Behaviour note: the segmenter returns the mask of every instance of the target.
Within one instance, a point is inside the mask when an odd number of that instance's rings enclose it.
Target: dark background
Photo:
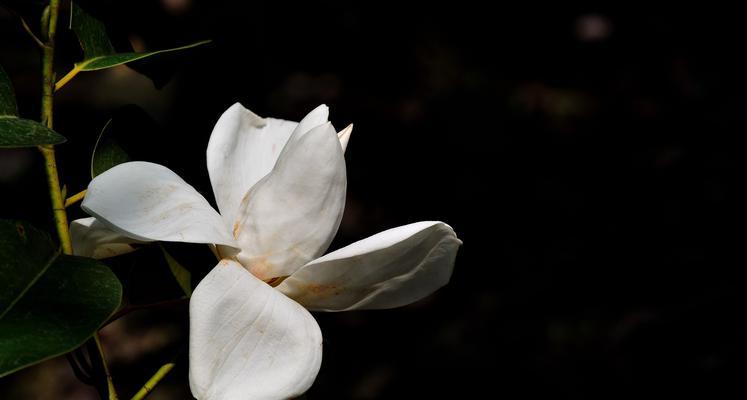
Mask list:
[[[518,10],[467,3],[414,5],[358,2],[298,4],[267,2],[165,0],[81,2],[106,23],[117,46],[150,49],[172,47],[208,38],[212,44],[134,66],[155,76],[155,83],[125,67],[81,74],[57,94],[56,129],[70,140],[58,148],[61,172],[71,194],[87,186],[89,156],[101,127],[113,115],[120,115],[119,136],[133,158],[165,163],[213,201],[203,155],[214,122],[236,100],[261,115],[298,120],[317,105],[327,103],[336,128],[356,123],[347,154],[349,186],[346,212],[335,248],[391,227],[420,220],[442,220],[452,225],[463,241],[451,283],[424,301],[398,310],[316,314],[324,335],[324,362],[308,398],[525,398],[537,395],[565,398],[603,398],[693,394],[710,397],[744,392],[745,325],[743,288],[745,200],[746,63],[742,59],[747,26],[735,11],[567,8]],[[178,366],[152,398],[188,397],[185,354],[187,311],[183,306],[138,313],[103,332],[116,383],[126,398],[160,365],[180,353]],[[2,218],[22,218],[50,227],[41,159],[30,150],[0,152]],[[39,56],[12,16],[0,11],[0,61],[14,81],[23,116],[39,115]],[[166,270],[147,249],[132,258],[111,261],[126,283],[133,304],[179,295]],[[56,369],[38,367],[0,381],[0,395],[34,398],[29,386],[48,386],[57,397],[83,398],[92,394],[74,385],[63,359]],[[58,77],[81,57],[63,18],[58,39]],[[171,247],[198,276],[214,264],[204,247]],[[3,2],[33,22],[37,20],[41,2]]]

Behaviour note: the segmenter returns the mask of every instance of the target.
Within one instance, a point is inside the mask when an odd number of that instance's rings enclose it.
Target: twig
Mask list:
[[[67,198],[64,203],[64,207],[66,208],[82,200],[85,196],[88,190],[84,190],[74,195]]]
[[[97,331],[93,337],[99,354],[101,358],[101,364],[103,367],[106,379],[109,396],[109,400],[118,400],[118,398],[115,387],[114,388],[112,377],[106,361],[102,345],[101,344],[100,338]]]
[[[43,83],[41,120],[50,130],[53,126],[53,103],[54,73],[53,66],[54,60],[55,38],[59,7],[59,0],[50,0],[49,5],[44,12],[49,14],[48,19],[42,18],[47,23],[42,23],[42,32],[47,41],[42,50],[42,67]],[[66,213],[64,206],[55,155],[54,146],[50,145],[44,145],[39,148],[45,160],[49,190],[55,223],[63,253],[73,254]]]
[[[150,394],[155,387],[174,367],[176,363],[167,363],[159,368],[158,370],[143,386],[132,398],[131,400],[141,400],[145,398],[149,394]]]
[[[24,19],[24,18],[19,15],[17,15],[21,23],[23,28],[26,32],[35,42],[39,47],[43,49],[47,47],[47,45],[40,40],[33,32]]]

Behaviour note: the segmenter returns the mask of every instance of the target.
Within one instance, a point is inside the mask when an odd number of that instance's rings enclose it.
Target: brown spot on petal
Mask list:
[[[233,230],[232,231],[234,239],[238,239],[238,235],[241,229],[241,225],[240,221],[236,221],[233,226]]]
[[[339,287],[335,285],[324,284],[320,284],[308,283],[305,288],[307,293],[317,298],[324,297],[328,297],[338,295],[342,292]]]

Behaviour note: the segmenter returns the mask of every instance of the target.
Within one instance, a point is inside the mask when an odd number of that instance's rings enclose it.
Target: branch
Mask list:
[[[131,400],[141,400],[145,398],[149,394],[150,394],[155,387],[174,367],[176,363],[167,363],[159,368],[158,370],[143,386],[132,398]]]
[[[88,190],[84,190],[66,199],[64,203],[64,207],[66,208],[82,200],[85,196]]]

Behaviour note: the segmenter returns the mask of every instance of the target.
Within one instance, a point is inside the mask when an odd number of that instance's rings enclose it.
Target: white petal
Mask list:
[[[299,135],[303,135],[308,132],[315,128],[328,122],[329,112],[329,108],[323,104],[318,106],[313,110],[306,115],[299,123],[293,132]]]
[[[344,153],[346,150],[352,131],[353,131],[353,124],[350,124],[344,129],[339,132],[338,133],[338,138]]]
[[[321,332],[314,318],[301,306],[256,278],[234,261],[222,260],[198,285],[190,300],[190,323],[189,376],[192,393],[199,400],[287,399],[301,395],[311,386],[319,370],[322,356],[322,339]]]
[[[129,162],[115,166],[93,179],[89,185],[86,196],[81,206],[83,210],[94,216],[111,229],[131,238],[143,241],[164,241],[221,244],[236,247],[234,241],[220,216],[198,192],[172,171],[161,165],[145,162]]]
[[[272,172],[255,185],[243,198],[240,218],[232,229],[242,251],[238,256],[240,262],[256,276],[264,280],[287,275],[324,252],[333,238],[341,220],[345,201],[346,177],[344,156],[335,131],[328,122],[301,136],[297,132],[289,139]]]
[[[216,124],[211,135],[207,149],[207,165],[217,205],[228,227],[233,226],[242,198],[253,185],[272,170],[278,157],[292,133],[298,128],[303,133],[327,121],[328,111],[326,106],[318,107],[299,123],[271,118],[262,118],[245,108],[240,103],[236,103],[223,114]]]
[[[308,264],[283,281],[277,288],[309,309],[323,311],[340,311],[354,309],[383,309],[403,306],[423,298],[449,282],[457,250],[461,243],[450,226],[440,222],[420,222],[387,230],[326,255]]]
[[[72,242],[74,254],[77,255],[99,259],[116,256],[134,251],[135,249],[131,244],[144,242],[136,240],[120,234],[110,229],[104,224],[95,218],[91,217],[72,221],[70,225],[70,234]]]

